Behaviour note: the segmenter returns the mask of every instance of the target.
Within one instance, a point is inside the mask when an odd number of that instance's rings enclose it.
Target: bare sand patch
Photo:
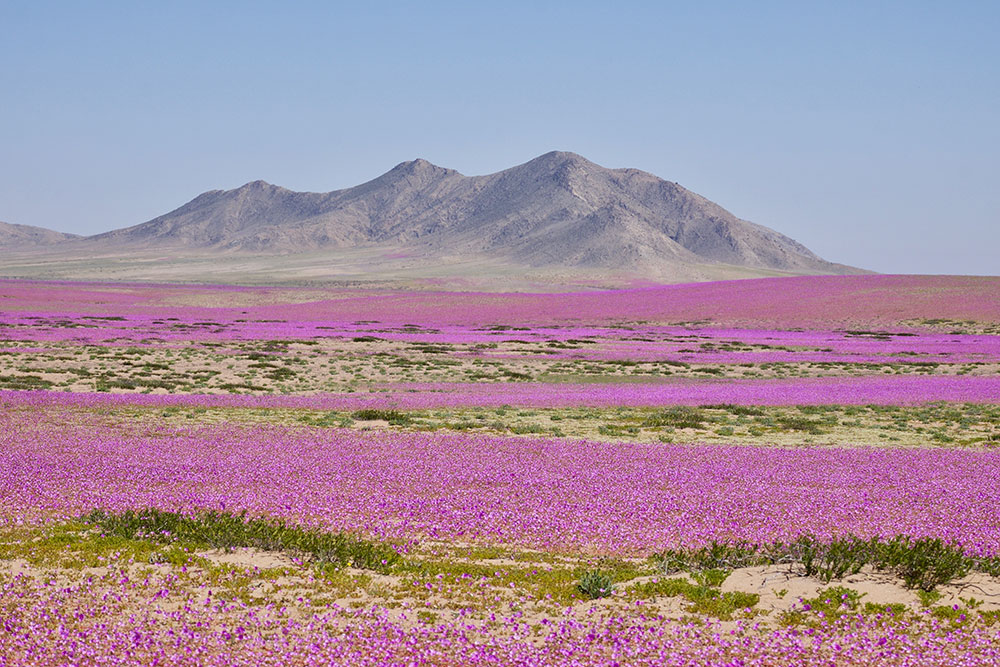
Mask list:
[[[197,552],[196,555],[216,565],[231,565],[243,568],[251,569],[255,568],[260,569],[295,568],[299,565],[286,553],[265,551],[253,548],[240,548],[230,551],[212,550]]]
[[[860,602],[886,606],[902,604],[912,609],[921,607],[922,603],[916,591],[906,588],[898,578],[866,566],[858,573],[827,583],[817,578],[798,575],[784,565],[772,565],[736,569],[730,574],[720,587],[723,592],[747,592],[761,595],[757,608],[763,611],[781,612],[791,609],[802,600],[815,598],[830,587],[839,586],[851,589],[862,595]],[[1000,578],[974,572],[964,578],[939,587],[937,591],[941,596],[934,604],[943,605],[964,604],[965,600],[973,598],[982,603],[978,608],[984,611],[1000,609]]]

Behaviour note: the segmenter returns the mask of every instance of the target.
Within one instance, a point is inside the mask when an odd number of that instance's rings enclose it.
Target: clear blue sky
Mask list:
[[[470,175],[494,172],[555,149],[574,151],[607,167],[639,167],[694,190],[745,218],[789,234],[826,258],[886,272],[1000,274],[1000,2],[973,2],[541,2],[289,2],[59,2],[0,0],[0,220],[87,234],[138,223],[177,207],[205,190],[234,187],[259,178],[297,190],[327,191],[368,181],[401,161],[419,156]]]

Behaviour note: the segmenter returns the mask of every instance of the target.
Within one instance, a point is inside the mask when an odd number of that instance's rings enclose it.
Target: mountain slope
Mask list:
[[[78,235],[68,234],[44,228],[33,226],[0,222],[0,249],[9,250],[17,250],[47,246],[68,240],[80,238]]]
[[[431,261],[441,257],[481,255],[533,267],[588,267],[649,272],[673,264],[723,264],[787,272],[824,273],[850,272],[849,268],[826,262],[793,240],[770,229],[739,219],[714,203],[673,183],[635,169],[606,169],[572,153],[552,152],[513,168],[485,176],[468,177],[420,159],[400,164],[379,178],[355,187],[327,193],[295,192],[257,180],[234,190],[206,192],[178,209],[143,224],[91,237],[85,243],[150,248],[209,249],[236,252],[288,254],[373,247],[404,248]]]

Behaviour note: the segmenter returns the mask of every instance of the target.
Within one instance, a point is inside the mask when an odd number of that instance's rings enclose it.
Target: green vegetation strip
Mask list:
[[[689,571],[699,586],[717,587],[713,573],[724,573],[741,568],[766,565],[798,566],[802,575],[817,578],[827,583],[858,573],[866,566],[899,577],[906,587],[929,593],[974,571],[1000,577],[1000,556],[981,558],[969,556],[959,547],[936,538],[913,538],[906,536],[864,539],[849,535],[826,541],[806,534],[791,542],[760,545],[715,542],[698,549],[669,549],[653,555],[651,561],[662,575]],[[289,525],[276,519],[209,511],[190,515],[153,509],[114,514],[98,509],[82,517],[83,522],[97,526],[108,536],[165,543],[184,543],[228,550],[243,547],[298,554],[321,566],[352,567],[388,572],[398,563],[402,566],[400,555],[391,545],[370,541],[343,533],[331,533]],[[627,579],[639,574],[630,572],[629,577],[610,576],[598,570],[584,572],[576,587],[579,592],[592,599],[611,595],[615,580]]]
[[[349,412],[300,411],[292,420],[311,426],[330,427],[370,426],[370,422],[378,420],[407,430],[428,431],[442,430],[547,435],[558,437],[607,437],[630,440],[672,442],[753,442],[762,438],[796,442],[811,442],[818,436],[837,442],[977,447],[988,449],[1000,446],[1000,406],[989,405],[936,403],[919,406],[808,406],[749,406],[722,404],[656,408],[562,408],[522,410],[508,407],[425,410],[365,409]]]
[[[794,544],[759,547],[717,543],[701,549],[663,552],[646,561],[611,558],[575,558],[487,545],[457,547],[438,544],[411,552],[405,559],[386,551],[386,562],[367,558],[384,577],[342,569],[344,563],[364,565],[348,547],[337,557],[322,563],[314,532],[238,515],[205,512],[195,517],[154,510],[116,514],[93,512],[82,522],[0,531],[0,561],[20,558],[53,574],[88,567],[126,568],[133,564],[188,566],[180,576],[189,590],[207,582],[218,598],[257,606],[289,595],[317,606],[346,598],[355,609],[373,600],[392,609],[404,604],[428,605],[426,621],[454,609],[492,611],[500,602],[553,614],[583,599],[638,610],[672,597],[683,613],[725,619],[768,617],[772,611],[760,608],[760,592],[721,589],[735,568],[776,563],[791,576],[808,574],[828,582],[852,573],[865,563],[905,576],[904,566],[920,576],[910,580],[922,610],[914,611],[911,604],[865,601],[866,594],[845,586],[851,580],[839,581],[770,618],[782,625],[812,625],[848,615],[877,615],[900,619],[917,612],[955,625],[970,620],[995,625],[1000,619],[1000,609],[980,609],[984,602],[971,597],[954,599],[954,591],[922,590],[935,579],[943,584],[971,570],[998,571],[997,559],[971,559],[944,542],[903,538],[864,541],[848,538],[822,543],[808,537]],[[291,567],[255,567],[213,561],[211,555],[195,553],[201,547],[225,548],[244,545],[306,557]],[[345,537],[320,533],[319,542]],[[873,553],[884,558],[882,565],[873,561]],[[780,600],[789,591],[772,591]],[[949,603],[937,605],[947,595]]]
[[[866,540],[853,536],[845,536],[824,542],[812,536],[803,536],[792,542],[767,545],[727,544],[715,542],[698,550],[666,550],[653,557],[664,573],[736,568],[780,564],[800,564],[806,576],[813,576],[827,582],[857,573],[866,566],[898,576],[908,588],[929,592],[939,586],[963,577],[973,570],[984,572],[992,576],[1000,576],[1000,557],[974,558],[965,554],[961,548],[936,538],[913,538],[900,536],[887,540],[876,538]]]
[[[386,570],[399,560],[400,554],[389,545],[369,541],[341,533],[329,533],[288,525],[277,519],[247,517],[246,513],[234,514],[211,511],[190,515],[151,509],[114,514],[98,509],[82,517],[83,521],[100,527],[105,534],[130,539],[142,539],[168,543],[178,541],[229,550],[242,547],[249,547],[270,551],[289,552],[306,556],[318,564],[339,567],[350,566],[363,569]]]

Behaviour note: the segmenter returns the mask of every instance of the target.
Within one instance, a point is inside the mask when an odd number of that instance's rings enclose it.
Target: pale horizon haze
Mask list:
[[[790,236],[828,260],[888,273],[1000,274],[1000,4],[985,2],[754,2],[481,3],[177,2],[7,2],[0,2],[0,220],[87,235],[141,223],[178,207],[206,190],[232,188],[259,178],[294,190],[327,191],[357,185],[417,156],[468,175],[494,173],[552,150],[573,151],[605,167],[635,167],[676,182],[744,218]]]

